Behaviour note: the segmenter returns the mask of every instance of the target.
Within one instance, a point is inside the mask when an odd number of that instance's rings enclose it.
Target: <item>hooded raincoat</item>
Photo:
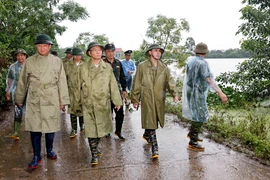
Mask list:
[[[82,102],[84,122],[85,126],[85,136],[89,138],[93,138],[102,137],[113,131],[112,122],[111,101],[116,105],[123,105],[122,99],[119,91],[115,76],[111,67],[108,63],[106,63],[101,60],[97,68],[90,59],[90,62],[86,62],[80,66],[80,71],[78,79],[79,84],[77,93],[76,97],[81,96],[80,100],[78,99],[76,100]]]
[[[28,58],[27,58],[22,68],[16,91],[15,98],[15,102],[21,105],[26,97],[25,127],[25,131],[29,131],[47,133],[55,132],[60,130],[60,105],[66,105],[70,103],[69,98],[65,73],[61,59],[57,57],[50,54],[47,56],[43,56],[36,54]]]
[[[192,121],[199,122],[207,122],[209,118],[209,114],[207,106],[207,102],[206,102],[209,89],[215,92],[215,90],[211,86],[215,83],[214,79],[207,62],[201,57],[199,56],[192,56],[187,59],[186,72],[184,80],[183,89],[183,93],[182,102],[183,100],[182,109],[182,116]],[[210,84],[207,83],[206,78],[210,78],[211,81]]]
[[[158,129],[158,121],[160,126],[164,128],[165,107],[166,90],[167,88],[169,92],[173,97],[177,96],[176,84],[167,66],[158,60],[157,69],[154,65],[150,60],[146,60],[138,65],[137,70],[135,75],[131,92],[131,103],[139,103],[141,100],[141,121],[143,129]]]

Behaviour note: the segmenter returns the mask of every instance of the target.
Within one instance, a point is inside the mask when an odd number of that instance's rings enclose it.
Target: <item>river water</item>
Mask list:
[[[212,72],[215,77],[221,74],[221,73],[235,71],[237,70],[237,66],[245,60],[247,59],[243,58],[228,59],[222,58],[224,59],[206,59],[206,60],[209,64],[210,68]],[[178,69],[176,66],[177,63],[173,63],[167,66],[170,68],[172,74],[175,79],[179,78],[182,79],[183,77],[183,72],[182,74],[183,69]]]

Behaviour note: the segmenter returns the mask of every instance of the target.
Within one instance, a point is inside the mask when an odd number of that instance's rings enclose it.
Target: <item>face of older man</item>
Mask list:
[[[51,45],[49,44],[36,44],[37,49],[38,53],[42,56],[46,56],[50,53]]]

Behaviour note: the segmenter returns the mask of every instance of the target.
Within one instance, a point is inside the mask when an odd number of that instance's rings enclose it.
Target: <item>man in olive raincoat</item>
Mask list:
[[[60,130],[60,110],[65,105],[69,104],[69,98],[65,73],[61,59],[50,54],[50,49],[53,44],[50,37],[44,33],[37,36],[35,43],[38,53],[26,59],[26,61],[22,69],[18,83],[15,96],[15,102],[21,107],[26,97],[25,127],[25,131],[30,131],[31,139],[34,155],[32,162],[27,166],[30,168],[36,168],[41,161],[41,137],[43,132],[45,134],[47,157],[50,159],[56,159],[57,155],[53,151],[53,141],[55,132]]]
[[[91,164],[98,164],[98,145],[100,138],[110,133],[113,129],[112,125],[111,100],[115,106],[115,110],[119,110],[122,105],[122,101],[116,80],[114,74],[110,65],[104,62],[101,58],[104,47],[100,44],[96,42],[91,42],[88,47],[86,54],[91,57],[90,61],[86,62],[80,66],[80,71],[78,79],[79,84],[78,89],[78,96],[81,95],[80,99],[82,103],[84,120],[85,128],[85,136],[88,137],[91,152],[92,156]],[[80,93],[79,91],[83,91]]]
[[[198,151],[204,151],[205,148],[201,146],[198,142],[204,141],[198,137],[202,124],[207,122],[209,118],[209,114],[207,106],[207,96],[209,89],[217,93],[221,99],[224,104],[228,101],[227,97],[218,86],[215,82],[213,75],[210,71],[208,64],[205,60],[206,55],[209,51],[207,45],[204,43],[200,43],[196,45],[194,51],[197,56],[192,56],[187,59],[186,72],[184,81],[183,86],[183,94],[182,101],[183,99],[182,108],[182,116],[190,120],[191,120],[191,125],[190,130],[187,136],[190,140],[188,147],[190,149]]]
[[[70,114],[70,118],[71,122],[72,130],[70,134],[70,138],[72,138],[76,137],[77,133],[77,117],[79,117],[79,123],[81,131],[85,130],[84,129],[83,117],[82,108],[81,104],[78,104],[76,100],[76,89],[78,85],[78,80],[79,66],[80,66],[84,63],[82,59],[82,56],[84,53],[81,48],[77,47],[73,48],[72,51],[73,59],[66,63],[66,73],[68,88],[70,100],[70,104],[68,110],[68,114]],[[73,112],[75,108],[76,112]]]
[[[14,54],[15,57],[17,61],[11,65],[10,66],[7,74],[6,83],[7,87],[6,88],[6,96],[7,100],[10,100],[10,94],[12,95],[12,99],[14,106],[14,133],[9,137],[12,138],[15,140],[19,140],[20,138],[20,130],[23,114],[25,109],[24,107],[26,106],[19,106],[14,102],[14,98],[17,85],[22,67],[25,61],[25,60],[28,56],[28,55],[25,50],[20,48]]]
[[[145,54],[149,57],[149,59],[139,64],[135,75],[131,92],[131,101],[133,104],[134,108],[138,108],[141,100],[141,118],[142,128],[145,129],[145,134],[144,132],[143,137],[147,142],[152,144],[152,158],[158,158],[158,145],[155,131],[158,127],[158,123],[162,127],[164,127],[165,108],[166,88],[173,97],[174,97],[174,101],[177,102],[179,98],[176,89],[176,85],[173,79],[167,66],[160,61],[161,56],[165,50],[156,44],[151,44]]]

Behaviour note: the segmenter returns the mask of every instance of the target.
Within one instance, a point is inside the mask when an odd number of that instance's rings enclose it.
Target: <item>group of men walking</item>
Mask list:
[[[84,53],[81,48],[75,47],[66,49],[66,57],[62,60],[58,57],[50,54],[50,49],[53,44],[49,35],[42,34],[36,37],[35,43],[38,53],[26,59],[27,53],[22,49],[17,50],[15,54],[18,61],[10,67],[7,77],[7,98],[10,99],[10,91],[14,96],[13,101],[15,105],[14,134],[10,137],[19,140],[20,123],[22,118],[22,112],[25,106],[25,130],[30,132],[34,156],[28,167],[36,169],[41,160],[41,135],[45,133],[47,157],[55,160],[57,156],[53,149],[54,133],[60,130],[60,110],[64,111],[67,105],[70,116],[72,129],[69,137],[73,138],[77,136],[78,117],[80,129],[88,139],[92,157],[91,164],[96,165],[101,152],[98,147],[101,138],[107,136],[113,131],[112,118],[112,112],[115,111],[115,135],[121,140],[126,140],[122,133],[122,128],[124,117],[123,100],[129,95],[134,108],[141,106],[141,119],[142,127],[145,131],[143,137],[152,147],[152,159],[159,158],[156,130],[159,126],[164,128],[165,104],[167,90],[173,97],[174,103],[179,100],[175,82],[167,66],[160,60],[164,52],[163,48],[156,44],[151,44],[145,53],[147,60],[139,64],[137,69],[130,59],[131,50],[125,52],[126,59],[122,62],[114,57],[115,48],[114,44],[108,44],[104,47],[97,42],[91,42],[86,51],[86,55],[91,56],[90,61],[85,61],[81,58]],[[215,83],[204,58],[208,50],[207,46],[203,43],[197,45],[195,50],[196,56],[187,63],[187,71],[183,96],[183,114],[193,122],[189,134],[190,139],[189,148],[196,150],[205,150],[199,143],[198,132],[203,122],[207,122],[209,117],[206,102],[208,87],[212,87],[217,92],[224,103],[228,100]],[[132,83],[132,74],[135,75]],[[106,57],[102,58],[103,52]]]

